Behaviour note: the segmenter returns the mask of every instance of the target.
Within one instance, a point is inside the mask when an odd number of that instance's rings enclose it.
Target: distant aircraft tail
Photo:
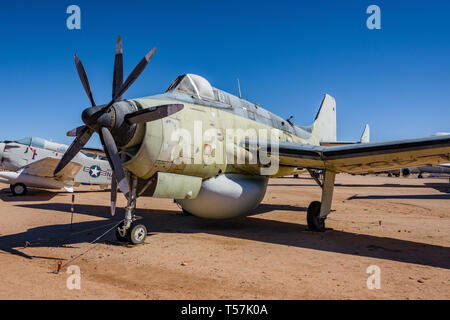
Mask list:
[[[326,93],[312,127],[312,134],[318,137],[320,142],[321,141],[333,142],[337,141],[336,124],[336,104],[335,99],[331,96]]]
[[[366,124],[366,125],[363,132],[361,137],[360,139],[360,143],[369,143],[370,141],[370,128],[368,124]]]

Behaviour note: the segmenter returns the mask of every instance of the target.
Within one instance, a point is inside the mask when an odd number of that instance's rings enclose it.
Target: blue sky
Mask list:
[[[123,38],[125,76],[129,73],[150,48],[157,47],[156,54],[143,74],[127,92],[123,98],[131,98],[159,93],[165,90],[180,73],[195,73],[204,76],[216,87],[237,94],[236,78],[240,78],[244,98],[256,103],[286,118],[293,114],[296,125],[308,125],[312,122],[324,94],[329,93],[337,99],[338,140],[358,140],[365,123],[371,124],[371,141],[378,141],[428,136],[440,131],[450,132],[450,46],[450,1],[230,1],[77,1],[18,1],[3,3],[0,12],[0,31],[2,44],[0,52],[1,120],[0,139],[16,139],[32,135],[68,144],[73,139],[65,136],[66,131],[81,124],[81,112],[89,103],[74,68],[73,53],[79,54],[87,71],[95,101],[99,104],[110,101],[115,44],[118,34]],[[81,7],[81,30],[68,30],[66,26],[66,9],[71,3]],[[381,30],[369,30],[366,26],[366,9],[371,3],[381,7]],[[87,145],[100,146],[96,137]]]

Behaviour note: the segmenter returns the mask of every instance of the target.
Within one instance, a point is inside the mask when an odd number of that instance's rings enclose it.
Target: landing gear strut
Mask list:
[[[116,236],[117,240],[125,242],[129,242],[133,244],[139,244],[144,242],[147,236],[147,231],[146,227],[142,224],[138,223],[139,217],[135,215],[136,206],[136,202],[137,178],[133,176],[132,179],[131,196],[128,200],[126,209],[125,218],[117,228],[116,231]]]
[[[331,210],[332,197],[333,195],[335,177],[336,173],[328,170],[324,171],[323,180],[320,179],[316,172],[312,170],[308,170],[314,179],[322,189],[322,193],[321,202],[317,201],[313,201],[309,206],[307,212],[307,219],[308,229],[312,231],[317,231],[321,232],[325,231],[325,221],[327,217]]]
[[[140,224],[135,221],[133,221],[130,226],[130,227],[124,230],[124,222],[121,223],[116,230],[116,237],[118,241],[127,242],[129,242],[133,244],[139,244],[144,242],[147,236],[147,231],[146,227],[142,224]]]

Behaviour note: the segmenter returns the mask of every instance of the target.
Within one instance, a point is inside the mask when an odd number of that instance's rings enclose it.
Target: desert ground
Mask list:
[[[271,179],[263,203],[248,216],[230,220],[214,221],[184,215],[171,199],[138,198],[138,212],[149,233],[145,244],[130,246],[116,241],[113,230],[95,243],[90,243],[122,219],[123,209],[119,209],[114,218],[109,215],[109,193],[92,186],[81,186],[75,193],[75,212],[71,226],[71,193],[32,190],[24,197],[13,197],[8,186],[0,183],[0,299],[450,299],[450,187],[448,178],[398,178],[382,176],[354,176],[341,174],[337,176],[332,212],[326,221],[327,231],[320,233],[307,231],[306,210],[311,201],[320,199],[320,189],[309,177]],[[69,275],[66,268],[72,264],[80,267],[82,288],[69,290],[66,284]],[[373,264],[380,269],[380,289],[368,289],[366,270]],[[58,261],[62,262],[61,272],[56,273]],[[119,194],[121,207],[126,203]]]

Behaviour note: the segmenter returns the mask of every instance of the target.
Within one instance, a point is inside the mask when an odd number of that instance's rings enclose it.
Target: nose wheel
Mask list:
[[[131,223],[130,228],[124,228],[124,221],[116,228],[116,240],[123,242],[128,242],[135,245],[145,242],[147,235],[147,230],[145,225],[141,224],[136,221]]]

